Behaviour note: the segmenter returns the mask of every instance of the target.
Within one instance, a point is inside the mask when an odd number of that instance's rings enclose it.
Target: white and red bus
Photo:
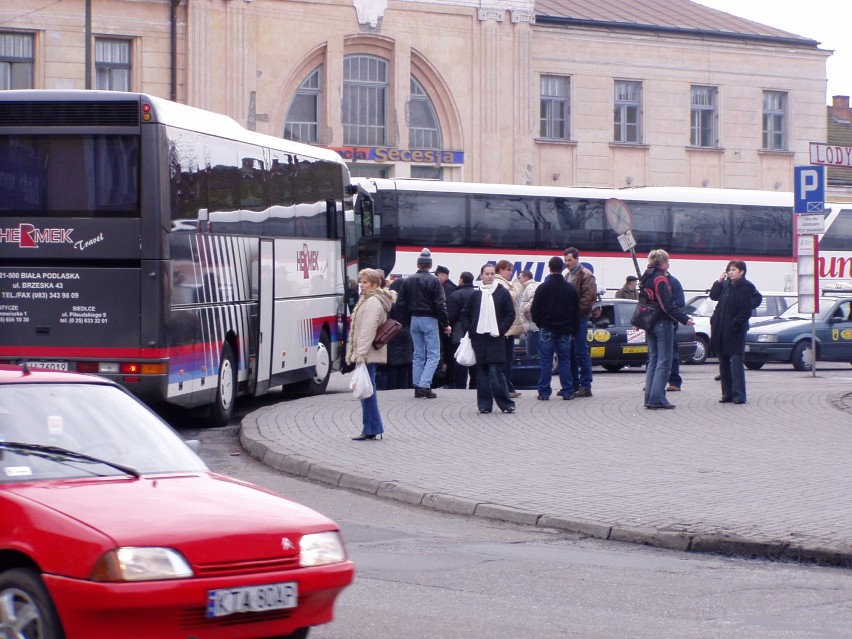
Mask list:
[[[376,219],[380,221],[382,252],[381,268],[393,276],[407,274],[416,270],[416,258],[424,246],[432,251],[434,264],[448,266],[454,279],[464,270],[477,274],[482,264],[504,259],[514,262],[516,272],[529,269],[539,281],[547,274],[547,260],[572,245],[580,250],[582,262],[592,265],[599,284],[604,284],[612,295],[635,270],[630,254],[622,251],[615,231],[609,228],[604,203],[614,198],[626,203],[632,217],[631,228],[641,269],[645,266],[644,256],[651,250],[662,247],[672,255],[672,270],[688,292],[706,291],[730,259],[744,259],[748,264],[748,276],[761,290],[796,291],[795,231],[792,193],[708,188],[648,187],[619,189],[522,186],[403,179],[353,178],[361,200],[369,199]],[[820,241],[820,275],[823,288],[852,283],[852,205],[830,204],[825,232]]]
[[[96,373],[118,381],[146,401],[192,407],[210,404],[213,423],[227,423],[237,394],[261,395],[271,388],[286,386],[305,393],[323,393],[332,370],[342,368],[348,293],[357,289],[347,279],[345,250],[346,217],[351,201],[348,169],[337,153],[247,131],[230,118],[142,94],[92,91],[2,91],[0,101],[0,361],[28,360],[31,366]]]

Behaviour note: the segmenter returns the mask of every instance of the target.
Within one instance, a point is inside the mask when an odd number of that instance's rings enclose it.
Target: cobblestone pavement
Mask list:
[[[746,372],[749,400],[746,405],[721,404],[715,365],[682,367],[683,391],[668,394],[676,410],[651,412],[642,407],[644,376],[640,369],[596,374],[592,399],[536,401],[534,389],[524,391],[514,414],[478,414],[474,391],[438,390],[438,399],[415,399],[412,391],[380,391],[379,399],[386,435],[381,441],[354,442],[350,438],[360,432],[360,406],[348,390],[348,376],[334,375],[326,395],[273,404],[248,414],[241,424],[240,442],[252,455],[283,472],[444,511],[557,528],[599,537],[676,549],[813,560],[852,565],[852,368],[837,365],[812,375],[793,371],[789,366]]]

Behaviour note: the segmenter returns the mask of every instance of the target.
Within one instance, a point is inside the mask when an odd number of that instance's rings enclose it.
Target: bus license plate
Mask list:
[[[208,591],[206,617],[210,618],[226,616],[231,614],[295,608],[298,599],[296,582],[286,582],[274,584],[214,590]]]
[[[68,371],[68,362],[62,361],[29,361],[28,364],[29,368],[34,368],[57,371]]]

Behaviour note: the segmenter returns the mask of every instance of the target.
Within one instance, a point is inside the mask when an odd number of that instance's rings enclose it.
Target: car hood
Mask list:
[[[770,334],[779,332],[783,330],[810,329],[810,319],[785,319],[772,318],[756,322],[752,320],[750,323],[749,333],[753,333]]]
[[[298,556],[298,541],[303,533],[338,529],[332,521],[308,508],[257,487],[215,474],[202,473],[182,476],[147,477],[139,479],[104,479],[67,482],[43,482],[20,485],[11,489],[18,495],[85,524],[112,538],[116,546],[161,546],[179,549],[192,563],[229,562],[270,558],[283,559],[290,555]]]

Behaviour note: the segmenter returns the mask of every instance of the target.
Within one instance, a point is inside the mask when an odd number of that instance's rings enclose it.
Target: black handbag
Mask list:
[[[631,324],[636,327],[647,331],[653,328],[662,313],[659,304],[652,300],[644,288],[640,290],[636,307],[631,318]]]

